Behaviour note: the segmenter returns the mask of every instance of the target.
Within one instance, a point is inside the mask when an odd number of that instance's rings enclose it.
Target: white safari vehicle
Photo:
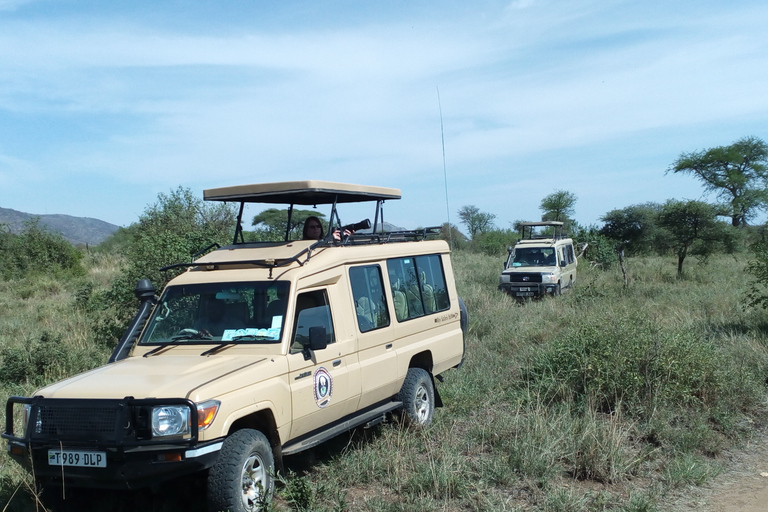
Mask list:
[[[158,299],[149,280],[139,281],[136,292],[142,306],[106,365],[38,390],[33,396],[9,398],[4,436],[11,456],[33,473],[39,488],[136,488],[202,472],[206,475],[209,510],[238,512],[259,510],[269,497],[283,456],[300,452],[356,426],[377,424],[393,412],[415,425],[428,425],[440,400],[434,386],[435,378],[462,363],[467,315],[455,287],[448,244],[441,240],[428,240],[437,229],[383,233],[382,201],[400,198],[400,190],[317,181],[253,184],[204,191],[205,200],[240,203],[234,243],[217,249],[189,263],[170,266],[184,271],[168,283]],[[241,225],[244,203],[288,204],[288,226],[294,205],[331,205],[329,235],[322,239],[275,242],[244,242]],[[369,232],[333,237],[345,231],[337,210],[337,204],[363,201],[375,203],[375,219]]]
[[[572,287],[576,279],[577,267],[578,263],[572,239],[562,234],[563,222],[558,221],[520,222],[521,237],[513,247],[508,248],[508,254],[499,282],[499,289],[516,298],[522,299],[547,295],[560,295],[562,290]],[[537,228],[546,228],[549,234],[537,234]]]

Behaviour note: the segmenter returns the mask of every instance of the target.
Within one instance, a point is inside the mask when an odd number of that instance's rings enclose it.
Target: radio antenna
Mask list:
[[[442,111],[439,90],[439,86],[436,86],[440,116],[442,151],[444,174],[444,180],[446,203],[447,217],[448,233],[449,245],[453,250],[452,229],[450,219],[450,211],[448,195],[447,172],[446,166],[445,149],[444,132]]]

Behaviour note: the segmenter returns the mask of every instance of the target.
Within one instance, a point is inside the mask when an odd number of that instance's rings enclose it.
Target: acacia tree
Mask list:
[[[494,227],[493,222],[496,217],[495,214],[481,212],[475,205],[468,205],[463,207],[457,212],[462,223],[465,224],[468,230],[470,239],[475,239],[476,235],[490,231]]]
[[[768,190],[765,186],[768,182],[768,145],[758,137],[750,136],[741,139],[728,146],[722,146],[691,153],[682,153],[666,172],[692,174],[703,183],[706,191],[713,193],[727,205],[728,214],[734,227],[743,226],[760,210],[766,209],[768,202]]]
[[[288,209],[269,208],[254,216],[251,224],[257,228],[259,239],[264,240],[278,241],[284,240],[287,226],[288,216]],[[326,216],[318,211],[294,209],[291,215],[291,227],[289,238],[301,238],[304,223],[308,217],[315,216],[319,218],[324,225],[324,231],[327,231],[327,225],[324,220]]]
[[[570,217],[574,212],[574,208],[577,198],[574,193],[562,190],[558,190],[553,193],[548,195],[542,199],[539,209],[542,211],[542,220],[569,222],[573,221]]]
[[[707,255],[726,241],[729,235],[722,222],[717,221],[717,211],[714,206],[704,202],[692,200],[682,201],[670,199],[663,205],[658,217],[658,224],[669,232],[672,242],[672,246],[678,257],[677,275],[681,275],[683,270],[683,262],[690,251],[700,255]]]
[[[658,247],[660,235],[657,225],[657,219],[662,206],[656,203],[645,203],[612,210],[605,214],[600,220],[605,223],[600,230],[601,234],[613,240],[617,245],[617,251],[626,249],[628,254],[641,254],[649,252],[654,246]]]

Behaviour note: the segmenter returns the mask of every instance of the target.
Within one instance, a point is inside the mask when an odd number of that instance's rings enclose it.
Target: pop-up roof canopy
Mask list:
[[[384,200],[401,199],[400,189],[359,185],[313,180],[280,182],[244,185],[204,190],[204,200],[213,201],[240,202],[240,211],[238,215],[234,244],[238,238],[243,241],[241,222],[245,203],[289,204],[285,241],[289,239],[293,209],[294,205],[315,206],[321,204],[331,204],[330,227],[335,227],[343,231],[336,208],[337,203],[367,202],[376,201],[373,229],[375,233],[379,220],[383,226],[383,214],[380,208]],[[330,236],[331,228],[327,236]]]
[[[358,202],[389,200],[401,198],[401,193],[399,189],[359,185],[313,180],[299,181],[267,183],[235,186],[204,190],[204,200],[256,203],[273,203],[299,205],[311,205]]]

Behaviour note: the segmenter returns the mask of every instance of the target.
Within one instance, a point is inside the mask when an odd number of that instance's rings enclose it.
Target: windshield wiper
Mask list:
[[[251,334],[246,335],[234,336],[230,341],[223,342],[218,345],[207,350],[199,355],[204,356],[217,352],[225,347],[237,344],[237,342],[246,340],[250,341],[267,340],[273,341],[273,338],[266,336],[262,336]]]
[[[189,338],[184,338],[182,339],[175,339],[171,341],[163,343],[143,355],[143,357],[147,357],[154,354],[167,347],[172,346],[180,345]]]
[[[240,341],[247,340],[251,341],[260,340],[267,340],[274,341],[273,337],[263,335],[248,334],[242,335],[232,337],[232,341]]]
[[[192,340],[211,340],[212,337],[201,332],[189,332],[174,336],[170,339],[173,341]]]

